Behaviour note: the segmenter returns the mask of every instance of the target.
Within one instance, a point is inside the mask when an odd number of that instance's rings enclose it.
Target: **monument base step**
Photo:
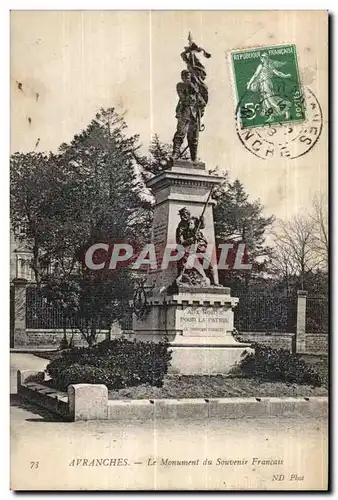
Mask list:
[[[206,375],[227,374],[246,356],[253,351],[249,344],[239,344],[230,346],[218,345],[199,345],[175,344],[171,346],[172,354],[171,366],[169,372],[185,375]]]

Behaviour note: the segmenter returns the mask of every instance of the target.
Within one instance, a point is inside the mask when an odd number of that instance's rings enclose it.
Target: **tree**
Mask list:
[[[139,148],[138,136],[127,137],[124,132],[127,126],[123,118],[112,109],[101,110],[96,117],[80,135],[75,136],[70,145],[61,145],[61,161],[66,165],[74,182],[69,185],[69,192],[79,209],[74,216],[78,225],[76,229],[81,236],[86,235],[87,242],[96,241],[103,237],[148,239],[150,227],[149,218],[150,203],[142,194],[143,185],[137,177],[135,161],[135,154]],[[81,216],[86,212],[86,220]]]
[[[135,156],[139,146],[137,136],[128,137],[125,132],[126,124],[121,116],[113,108],[100,111],[84,131],[74,137],[71,143],[62,145],[57,155],[37,155],[30,153],[23,155],[13,155],[11,162],[11,209],[14,228],[21,221],[28,222],[27,243],[31,247],[38,285],[44,289],[50,301],[58,307],[62,307],[66,315],[72,314],[88,343],[94,342],[100,323],[119,318],[127,297],[131,291],[133,275],[127,268],[113,271],[91,272],[83,263],[84,253],[91,244],[99,242],[112,243],[119,240],[141,244],[149,239],[152,212],[150,202],[142,194],[142,183],[137,177]],[[45,273],[47,264],[53,264],[54,272]]]
[[[136,156],[138,163],[141,168],[141,174],[142,178],[145,182],[152,177],[156,175],[165,169],[170,165],[171,153],[171,147],[167,144],[161,142],[158,135],[155,134],[150,144],[149,149],[149,156]]]
[[[215,235],[217,243],[225,241],[236,245],[240,243],[245,244],[247,255],[247,261],[253,265],[252,270],[249,276],[248,271],[232,271],[232,274],[235,278],[234,282],[239,282],[244,281],[246,287],[249,283],[249,279],[259,274],[265,269],[268,259],[271,254],[271,249],[265,243],[266,232],[270,227],[274,220],[274,216],[264,217],[263,212],[263,207],[259,200],[249,201],[249,195],[245,192],[243,184],[237,179],[232,183],[227,180],[214,192],[213,197],[216,201],[216,205],[214,210]],[[229,273],[221,273],[224,284],[229,283]]]
[[[321,263],[326,269],[328,268],[329,248],[328,225],[328,203],[327,196],[321,193],[317,193],[313,199],[312,205],[312,209],[309,214],[310,217],[314,224],[313,243],[313,249],[317,254],[319,259],[321,259]]]
[[[306,275],[312,272],[318,267],[319,263],[318,255],[314,246],[314,222],[311,218],[301,215],[297,215],[291,219],[286,221],[282,220],[278,221],[277,227],[274,231],[275,241],[275,254],[277,258],[274,259],[274,269],[280,276],[285,278],[285,272],[287,270],[289,277],[291,273],[299,277],[299,287],[304,290],[306,283]],[[282,256],[281,260],[278,256]]]
[[[62,199],[65,175],[59,167],[56,155],[30,152],[28,153],[14,153],[10,160],[10,192],[11,226],[17,239],[27,245],[32,253],[31,266],[34,272],[36,282],[39,284],[45,273],[48,259],[48,247],[53,236],[53,221],[59,209],[60,201]],[[25,230],[21,231],[22,226]]]
[[[329,248],[328,231],[327,200],[325,196],[318,194],[314,197],[311,209],[286,221],[278,221],[273,233],[275,239],[271,264],[271,270],[287,288],[305,288],[312,293],[322,295],[327,295],[328,278],[327,274],[328,264],[328,252]]]
[[[62,312],[65,324],[70,325],[72,329],[78,329],[88,344],[93,345],[96,341],[98,330],[110,329],[111,322],[121,320],[128,312],[129,307],[128,299],[130,299],[133,288],[133,283],[127,268],[120,269],[112,275],[109,270],[91,271],[84,267],[83,272],[64,277],[59,272],[50,274],[44,284],[42,291],[45,298]],[[65,329],[63,338],[66,339]]]
[[[140,172],[143,180],[145,182],[162,171],[170,167],[172,160],[172,145],[167,144],[162,142],[157,134],[155,134],[150,144],[149,149],[149,156],[142,156],[138,154],[135,155],[136,159],[138,163],[141,168]],[[188,159],[188,152],[183,150],[184,151],[179,159]]]
[[[270,261],[270,271],[273,276],[277,278],[277,285],[288,294],[290,290],[294,284],[297,268],[297,266],[287,246],[286,246],[277,242],[273,249],[273,256]]]

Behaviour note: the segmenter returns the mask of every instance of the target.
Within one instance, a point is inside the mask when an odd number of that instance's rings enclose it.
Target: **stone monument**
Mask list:
[[[230,289],[219,285],[217,265],[215,258],[215,236],[214,231],[212,190],[223,181],[222,177],[209,174],[204,163],[197,159],[199,133],[205,129],[201,122],[208,99],[208,90],[205,83],[206,71],[197,54],[202,53],[207,59],[211,55],[193,42],[189,32],[189,44],[181,55],[188,68],[181,73],[182,81],[177,84],[178,102],[176,109],[177,129],[173,139],[173,151],[172,160],[167,168],[149,180],[147,184],[155,198],[155,205],[152,232],[152,240],[162,261],[162,267],[149,272],[146,284],[145,304],[133,318],[133,328],[136,339],[158,341],[166,336],[170,342],[173,353],[171,366],[173,371],[182,374],[206,374],[227,373],[250,349],[250,345],[237,342],[233,336],[234,309],[239,299],[231,296]],[[184,252],[180,259],[166,266],[164,254],[168,255],[171,247],[174,253],[176,245],[180,245]],[[182,159],[182,155],[189,149],[190,159]],[[181,150],[186,137],[188,145],[185,150]]]

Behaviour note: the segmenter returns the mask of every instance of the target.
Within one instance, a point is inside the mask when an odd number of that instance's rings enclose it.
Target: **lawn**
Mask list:
[[[294,397],[327,396],[327,389],[323,387],[314,387],[296,384],[287,384],[280,382],[264,382],[254,379],[235,377],[220,375],[201,376],[167,375],[162,388],[158,388],[147,385],[142,385],[134,387],[109,391],[109,399],[115,400],[120,399],[153,399],[208,398],[237,397]]]

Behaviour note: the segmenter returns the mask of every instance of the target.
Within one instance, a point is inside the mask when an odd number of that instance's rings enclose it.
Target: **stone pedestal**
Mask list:
[[[227,373],[250,349],[250,345],[236,341],[233,336],[234,309],[238,302],[238,298],[232,297],[229,288],[221,286],[196,286],[182,285],[171,287],[177,276],[177,267],[175,261],[167,268],[155,270],[149,273],[147,281],[148,293],[148,307],[141,319],[134,315],[133,328],[136,338],[140,340],[157,341],[167,337],[171,344],[173,352],[171,367],[172,371],[183,374],[204,374]],[[200,217],[212,187],[221,183],[224,178],[208,174],[203,163],[192,164],[186,161],[174,161],[170,169],[163,171],[148,182],[155,196],[155,205],[152,238],[159,252],[163,252],[164,245],[176,243],[176,229],[180,220],[179,210],[186,207],[193,217]],[[209,244],[215,244],[214,228],[212,207],[214,203],[211,198],[205,209],[204,215],[205,227],[203,233]]]
[[[176,229],[180,221],[179,210],[186,207],[193,217],[200,217],[211,189],[223,181],[222,177],[208,174],[204,163],[193,163],[189,161],[175,160],[170,169],[165,170],[148,181],[147,185],[152,191],[155,197],[155,206],[152,233],[152,241],[161,257],[164,247],[169,244],[176,244]],[[147,285],[159,290],[172,284],[177,275],[177,268],[176,263],[172,263],[167,269],[154,270],[149,273]],[[215,202],[211,198],[206,208],[204,214],[205,227],[203,233],[211,246],[215,244],[213,213],[212,209]]]

